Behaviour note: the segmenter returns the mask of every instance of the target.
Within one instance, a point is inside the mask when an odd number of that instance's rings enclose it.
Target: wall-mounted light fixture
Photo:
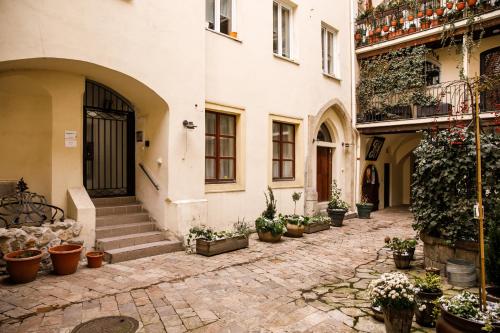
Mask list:
[[[349,143],[342,142],[342,147],[346,148],[346,149],[350,147],[350,146],[353,144]]]
[[[183,126],[188,129],[195,129],[197,127],[192,121],[184,120],[183,122]]]

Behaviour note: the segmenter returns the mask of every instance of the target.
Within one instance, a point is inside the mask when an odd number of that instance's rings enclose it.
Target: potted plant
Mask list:
[[[432,5],[429,4],[426,9],[426,16],[431,17],[433,14],[433,10]]]
[[[456,8],[458,11],[462,11],[465,7],[465,3],[464,0],[458,0],[456,4]]]
[[[454,4],[453,1],[448,1],[446,4],[447,9],[451,10],[452,9]]]
[[[320,215],[316,215],[314,216],[309,218],[308,224],[306,225],[305,226],[304,233],[308,234],[330,229],[330,225],[331,221],[329,217]]]
[[[349,206],[346,202],[341,199],[341,191],[338,187],[335,179],[332,183],[331,193],[330,200],[328,203],[327,212],[331,220],[333,226],[337,227],[341,227],[346,213],[347,213]]]
[[[415,298],[416,302],[415,312],[416,318],[416,322],[422,326],[427,327],[435,327],[435,312],[434,310],[437,299],[443,296],[441,281],[441,276],[431,273],[426,273],[423,278],[417,277],[415,279],[416,294]]]
[[[410,15],[409,14],[407,18],[408,20],[409,21],[413,21],[414,20],[414,16],[415,15],[411,14]]]
[[[383,28],[383,30],[386,34],[389,30],[389,26],[388,25],[384,25]]]
[[[398,272],[382,274],[380,278],[371,282],[369,286],[369,294],[375,306],[380,306],[384,315],[384,322],[387,333],[409,333],[412,325],[412,320],[414,312],[415,298],[415,291],[414,287],[410,282],[406,275]]]
[[[391,25],[392,27],[396,27],[398,22],[397,19],[393,18],[391,21]]]
[[[408,33],[415,33],[416,31],[416,27],[415,23],[411,23],[408,30]]]
[[[412,256],[410,253],[411,245],[412,247],[413,242],[409,242],[408,240],[402,240],[399,238],[395,237],[391,240],[390,238],[386,238],[386,247],[390,248],[393,253],[393,257],[395,264],[398,269],[406,269],[410,268]]]
[[[42,257],[42,251],[35,249],[29,249],[27,250],[21,250],[15,251],[5,254],[3,258],[6,262],[7,266],[7,271],[10,276],[10,280],[15,283],[25,283],[30,282],[35,280],[40,266],[40,262]]]
[[[477,0],[467,0],[467,3],[469,7],[473,7],[477,4]]]
[[[104,253],[99,251],[90,251],[86,253],[87,262],[87,266],[90,268],[98,268],[102,266],[102,264]]]
[[[260,240],[266,242],[276,242],[280,241],[282,236],[287,230],[285,225],[283,219],[276,217],[276,201],[272,189],[268,186],[268,191],[269,195],[265,193],[266,203],[266,209],[259,218],[256,219],[255,223],[257,232]]]
[[[66,275],[75,273],[78,267],[79,262],[81,253],[83,248],[82,245],[72,244],[66,244],[48,248],[48,251],[50,255],[54,270],[57,275]]]
[[[364,196],[362,196],[361,202],[356,204],[358,214],[358,218],[365,219],[370,219],[370,215],[373,208],[373,203],[368,203],[368,198],[365,194]]]
[[[442,17],[444,13],[444,8],[440,6],[438,7],[437,7],[435,11],[437,16],[440,17]]]
[[[295,238],[302,237],[305,230],[305,227],[308,223],[308,218],[300,215],[294,215],[296,214],[292,215],[288,215],[281,217],[282,216],[279,217],[283,220],[283,224],[287,225],[286,226],[286,229],[285,236]]]
[[[492,332],[496,333],[500,332],[500,305],[497,303],[488,303],[485,310],[480,310],[480,301],[478,296],[467,291],[464,291],[450,298],[441,297],[438,302],[440,306],[439,310],[440,316],[436,324],[436,332],[440,333],[453,332],[466,332],[473,333]]]
[[[430,27],[430,23],[428,19],[424,18],[423,17],[420,21],[420,25],[422,30],[428,29]]]
[[[424,15],[423,11],[419,10],[417,13],[417,18],[422,18]]]
[[[189,230],[189,233],[186,238],[187,247],[186,248],[188,252],[192,252],[192,247],[193,241],[195,241],[196,253],[205,256],[211,256],[241,249],[248,247],[249,243],[248,235],[250,235],[251,231],[247,223],[243,221],[238,221],[233,226],[233,231],[222,231],[216,232],[211,228],[203,225],[194,227]]]

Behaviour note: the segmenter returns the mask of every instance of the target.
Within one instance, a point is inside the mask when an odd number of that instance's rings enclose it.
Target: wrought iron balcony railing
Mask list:
[[[375,8],[359,12],[356,22],[356,31],[354,36],[356,43],[356,48],[359,48],[379,43],[422,31],[466,18],[476,14],[480,14],[495,10],[500,8],[500,0],[393,0],[387,5],[383,3]]]
[[[448,82],[427,87],[425,93],[421,96],[413,100],[412,103],[401,103],[401,94],[395,93],[388,97],[380,98],[376,98],[369,103],[369,107],[358,111],[357,120],[358,123],[363,123],[387,121],[416,119],[442,116],[446,116],[458,118],[463,115],[470,115],[473,110],[473,102],[470,91],[465,82]],[[500,88],[480,93],[479,103],[481,112],[500,112]]]

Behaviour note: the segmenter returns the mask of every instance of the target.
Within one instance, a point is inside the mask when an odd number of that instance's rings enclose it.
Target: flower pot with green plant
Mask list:
[[[416,24],[412,23],[411,23],[408,30],[408,33],[415,33],[416,31]]]
[[[283,219],[276,216],[276,201],[271,187],[268,187],[268,194],[265,194],[266,202],[266,208],[259,218],[257,218],[255,222],[256,230],[258,234],[260,240],[266,242],[279,242],[283,234],[287,231],[286,226]]]
[[[421,19],[420,20],[420,26],[422,30],[428,29],[430,26],[430,20],[426,19],[428,18],[423,18]]]
[[[460,11],[464,10],[465,6],[465,0],[458,0],[456,4],[456,8],[459,12]]]
[[[426,16],[431,17],[433,14],[434,13],[432,5],[428,4],[430,5],[427,5],[426,10]]]
[[[42,258],[42,251],[35,249],[29,249],[27,250],[20,250],[11,252],[4,255],[3,260],[6,261],[7,269],[8,274],[9,272],[10,280],[14,283],[25,283],[30,282],[35,280],[40,266],[40,262]]]
[[[441,277],[432,273],[426,273],[424,277],[415,277],[416,297],[415,296],[416,303],[415,312],[416,318],[416,322],[422,326],[427,327],[435,327],[435,309],[436,300],[442,296],[443,294],[441,282]]]
[[[331,193],[330,200],[328,203],[327,212],[331,220],[332,226],[338,227],[342,226],[345,215],[347,213],[349,206],[345,201],[341,199],[341,191],[338,187],[335,179],[332,183]]]
[[[363,195],[361,201],[361,202],[356,204],[358,216],[358,218],[365,219],[370,219],[370,215],[372,210],[374,206],[373,203],[369,203],[368,201],[368,197],[365,195]]]
[[[409,333],[412,325],[412,319],[414,314],[415,298],[415,289],[405,274],[397,272],[392,273],[383,273],[380,278],[372,281],[369,286],[369,293],[373,306],[380,306],[384,315],[384,322],[387,333]]]
[[[304,233],[308,234],[317,232],[330,229],[330,227],[331,221],[329,217],[320,215],[316,215],[314,216],[309,218],[308,224],[305,226]]]
[[[496,333],[500,333],[500,304],[487,302],[485,310],[480,308],[480,301],[478,295],[464,291],[450,298],[442,297],[438,300],[439,308],[436,307],[436,315],[440,314],[439,318],[436,324],[436,333],[458,332],[477,333],[491,332]]]
[[[411,261],[412,259],[412,255],[411,251],[414,250],[414,244],[415,240],[403,240],[399,238],[395,237],[391,239],[386,237],[386,247],[390,248],[393,253],[393,257],[395,264],[398,269],[406,269],[410,268]]]
[[[447,9],[451,10],[452,9],[454,4],[453,1],[447,1],[446,5]]]
[[[435,11],[435,12],[438,17],[442,17],[444,13],[444,8],[440,6],[436,8]]]
[[[297,215],[293,214],[295,215],[288,215],[281,217],[283,220],[283,222],[286,226],[287,232],[286,230],[285,236],[290,237],[297,238],[302,237],[305,230],[305,226],[307,225],[309,220],[308,217],[306,217],[301,215]]]

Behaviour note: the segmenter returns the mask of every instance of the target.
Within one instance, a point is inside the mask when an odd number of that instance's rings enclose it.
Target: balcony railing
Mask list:
[[[480,14],[495,10],[500,8],[500,0],[432,0],[396,1],[398,0],[389,2],[389,5],[382,4],[373,9],[366,10],[359,13],[356,23],[356,31],[354,36],[356,43],[356,48],[372,45],[404,36],[452,22],[456,22],[464,18],[470,17],[470,14]],[[404,5],[394,5],[394,3],[404,3]]]
[[[357,117],[357,123],[363,123],[401,120],[405,120],[444,116],[459,118],[463,115],[470,115],[473,110],[473,103],[470,92],[467,86],[464,82],[447,82],[440,84],[427,87],[425,94],[413,102],[404,104],[400,102],[402,100],[401,94],[395,93],[383,99],[377,98],[372,101],[369,108],[364,110],[359,110]],[[480,108],[481,112],[496,112],[500,111],[500,88],[491,91],[485,92],[480,95]]]

